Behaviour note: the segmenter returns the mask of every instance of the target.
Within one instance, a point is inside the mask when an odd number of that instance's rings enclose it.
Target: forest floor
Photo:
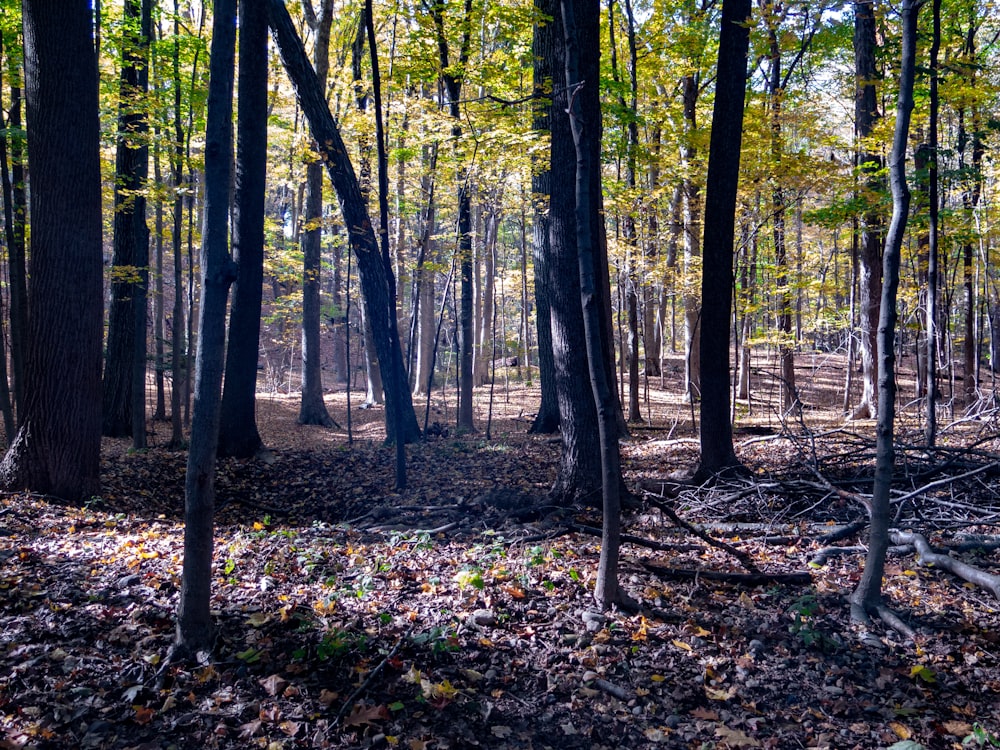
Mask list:
[[[653,544],[624,543],[620,579],[645,608],[641,615],[600,611],[592,598],[600,521],[593,509],[551,509],[545,500],[560,455],[557,438],[526,434],[538,395],[507,372],[497,380],[487,435],[488,390],[481,391],[476,434],[456,435],[442,396],[435,394],[430,417],[438,434],[408,449],[408,490],[394,493],[393,450],[382,445],[382,409],[353,410],[349,445],[345,393],[329,394],[329,408],[342,429],[297,426],[297,394],[260,394],[258,420],[271,453],[266,460],[220,462],[214,600],[219,639],[200,664],[162,665],[172,641],[182,555],[184,453],[166,449],[170,426],[155,423],[149,451],[135,453],[124,440],[105,442],[103,495],[81,508],[23,494],[0,497],[0,748],[391,748],[441,750],[448,748],[947,748],[1000,746],[1000,607],[993,597],[936,568],[920,566],[908,547],[893,548],[885,577],[886,600],[919,635],[909,643],[878,622],[864,628],[851,622],[846,599],[863,568],[863,531],[831,545],[823,535],[864,518],[864,507],[850,498],[871,492],[873,424],[842,422],[843,360],[819,353],[799,358],[803,419],[784,425],[773,406],[778,396],[763,368],[754,403],[738,405],[737,453],[753,475],[738,482],[698,488],[682,481],[697,461],[697,443],[671,367],[665,391],[651,379],[643,416],[622,448],[626,482],[642,501],[625,511],[624,530]],[[902,380],[897,523],[984,570],[998,574],[1000,447],[992,411],[962,421],[942,406],[940,448],[923,451],[911,386]],[[742,555],[764,574],[753,579],[735,555],[676,525],[655,501]]]

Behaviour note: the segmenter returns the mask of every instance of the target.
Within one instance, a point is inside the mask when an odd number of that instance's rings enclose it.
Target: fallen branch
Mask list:
[[[753,575],[761,575],[760,570],[749,555],[724,542],[718,540],[679,517],[669,505],[648,494],[646,500],[666,515],[673,523],[699,538],[711,546],[721,549],[734,557]]]
[[[702,579],[748,586],[756,586],[770,584],[793,585],[808,585],[812,583],[812,575],[807,572],[783,573],[740,573],[672,568],[642,561],[643,567],[660,578],[679,580],[695,580]]]
[[[406,640],[408,640],[415,626],[411,626],[400,638],[379,664],[370,672],[362,683],[346,700],[332,722],[333,727],[337,725],[359,696],[368,689],[376,677],[382,670],[396,655]]]
[[[890,538],[893,544],[911,544],[916,550],[919,565],[937,567],[990,592],[995,598],[1000,599],[1000,576],[989,573],[945,554],[934,552],[925,537],[915,532],[905,532],[895,531],[890,534]]]
[[[671,544],[623,533],[619,537],[622,542],[659,551],[693,551],[704,550],[700,545],[688,544]],[[602,534],[602,529],[575,523],[567,525],[568,530],[600,538]]]

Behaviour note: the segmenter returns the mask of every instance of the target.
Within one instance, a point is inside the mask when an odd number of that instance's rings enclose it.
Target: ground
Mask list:
[[[103,495],[82,508],[22,494],[0,498],[0,748],[470,748],[960,748],[999,745],[1000,633],[996,599],[936,569],[919,566],[908,549],[895,550],[884,580],[888,601],[919,634],[909,643],[878,623],[864,628],[850,622],[846,599],[862,569],[864,536],[856,533],[820,555],[822,535],[864,517],[852,496],[870,492],[871,423],[843,425],[838,408],[844,363],[818,354],[799,358],[805,410],[802,419],[783,425],[769,379],[762,374],[753,404],[738,404],[737,450],[753,478],[711,488],[682,483],[698,458],[688,407],[651,379],[645,417],[622,447],[626,482],[644,500],[625,511],[625,531],[654,543],[623,545],[622,583],[645,606],[642,613],[601,612],[591,596],[598,555],[595,511],[545,506],[560,446],[555,438],[526,435],[537,393],[507,371],[492,394],[480,393],[476,434],[458,435],[442,394],[431,401],[432,438],[408,449],[408,490],[394,493],[393,452],[382,445],[381,410],[353,410],[349,443],[346,393],[329,394],[329,408],[341,429],[296,426],[296,395],[261,394],[260,429],[273,453],[264,459],[221,462],[218,481],[215,649],[196,664],[163,664],[172,640],[181,562],[184,453],[167,450],[168,426],[155,424],[149,451],[134,454],[123,441],[105,442]],[[982,569],[997,573],[994,528],[1000,515],[990,414],[962,421],[942,405],[942,423],[955,423],[937,451],[903,450],[900,492],[946,478],[933,492],[899,503],[899,521]],[[746,557],[768,577],[758,584],[731,553],[674,524],[655,500]],[[904,411],[900,441],[918,443],[916,407]]]

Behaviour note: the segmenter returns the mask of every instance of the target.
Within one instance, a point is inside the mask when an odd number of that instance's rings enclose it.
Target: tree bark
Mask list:
[[[97,62],[93,47],[91,10],[84,0],[27,0],[23,7],[25,73],[29,158],[32,170],[31,213],[31,278],[24,382],[30,383],[16,436],[0,466],[0,485],[9,490],[28,489],[78,502],[100,493],[101,355],[103,332],[103,277]]]
[[[263,446],[256,421],[255,400],[258,370],[264,251],[264,211],[267,147],[267,16],[265,6],[250,0],[240,0],[239,67],[239,90],[237,120],[237,149],[232,241],[234,257],[238,270],[233,292],[220,418],[219,455],[247,458],[256,454]]]
[[[597,88],[597,80],[587,82],[581,78],[580,58],[584,55],[600,58],[599,2],[560,0],[563,23],[565,75],[570,107],[569,118],[576,157],[575,168],[575,229],[581,299],[591,391],[597,414],[600,446],[603,507],[603,521],[600,558],[594,596],[601,605],[625,604],[627,600],[618,581],[620,534],[620,493],[621,476],[616,407],[608,382],[601,344],[602,328],[595,269],[594,238],[592,234],[592,211],[596,196],[591,196],[592,172],[597,166],[592,159],[593,150],[591,140],[599,135],[600,110],[598,98],[581,96],[584,87]]]
[[[750,0],[723,0],[716,91],[712,122],[706,190],[703,253],[702,298],[713,302],[702,307],[700,339],[702,359],[701,381],[702,403],[700,419],[701,460],[697,474],[705,477],[740,467],[733,448],[730,408],[730,325],[732,310],[734,224],[739,175],[749,39],[749,30],[746,24],[750,11]]]
[[[876,449],[875,474],[870,509],[871,519],[868,550],[864,571],[857,587],[850,597],[853,619],[865,622],[882,608],[882,581],[886,552],[889,544],[890,494],[894,468],[895,366],[896,301],[899,282],[900,255],[910,204],[910,192],[906,181],[905,164],[907,141],[912,110],[915,72],[917,17],[921,0],[903,0],[900,9],[902,28],[902,45],[899,86],[893,144],[889,165],[893,207],[883,260],[883,280],[878,333],[878,413],[876,429]]]
[[[861,216],[858,292],[859,326],[859,351],[861,366],[862,393],[859,403],[852,414],[853,418],[875,418],[877,410],[875,379],[876,369],[876,334],[879,318],[879,297],[882,286],[881,273],[881,220],[876,210],[865,210]],[[872,134],[878,119],[876,83],[878,75],[875,61],[876,31],[873,0],[854,0],[855,22],[854,41],[856,87],[855,102],[855,134],[858,141],[858,167],[862,177],[862,191],[869,194],[865,203],[873,203],[880,186],[877,173],[881,167],[881,160],[878,154],[869,150],[864,140]]]
[[[551,434],[560,429],[559,401],[557,396],[555,363],[553,357],[552,325],[550,301],[551,270],[549,266],[551,253],[549,212],[551,191],[551,171],[549,163],[543,163],[539,157],[533,157],[531,184],[533,213],[532,236],[532,253],[534,273],[534,297],[538,350],[539,382],[541,397],[538,410],[529,430],[531,434]],[[556,11],[554,0],[535,0],[536,19],[533,28],[533,116],[532,127],[539,139],[550,135],[553,71],[553,16]]]
[[[200,266],[201,296],[196,353],[195,397],[185,483],[184,555],[175,640],[175,653],[188,659],[211,647],[214,630],[210,613],[215,497],[215,475],[225,340],[226,312],[229,288],[236,277],[236,268],[229,254],[228,215],[232,152],[232,104],[235,66],[236,0],[215,0],[206,127],[204,226]]]
[[[371,321],[381,374],[386,393],[386,423],[390,441],[395,439],[396,409],[400,409],[404,441],[410,442],[419,438],[419,431],[401,358],[393,354],[389,330],[388,313],[396,307],[390,296],[390,287],[375,234],[345,145],[324,98],[321,86],[310,64],[282,0],[268,0],[269,22],[286,70],[295,87],[299,103],[307,117],[322,158],[335,189],[342,209],[351,247],[356,254],[366,311]]]
[[[145,339],[149,231],[146,222],[145,184],[148,172],[148,121],[143,100],[148,88],[147,54],[151,32],[150,0],[126,0],[124,4],[122,62],[120,77],[114,200],[114,250],[111,271],[111,299],[109,309],[107,352],[104,371],[102,433],[110,437],[132,436],[137,448],[144,447],[145,366],[146,362]]]
[[[586,361],[587,341],[581,304],[580,271],[577,246],[576,207],[576,151],[568,114],[570,96],[564,85],[553,85],[551,120],[549,238],[548,280],[553,356],[562,441],[559,468],[551,493],[554,501],[561,504],[595,503],[602,490],[601,459],[598,418]],[[565,77],[565,43],[554,43],[552,47],[554,61],[550,70],[561,71],[560,79],[553,75],[554,82]],[[564,40],[563,22],[558,4],[553,13],[553,40]]]
[[[321,287],[323,203],[323,166],[320,159],[307,164],[304,226],[301,235],[301,247],[303,252],[301,394],[298,423],[331,427],[335,424],[326,409],[322,379],[322,358],[320,329],[321,307]],[[313,56],[316,76],[320,87],[325,91],[329,62],[330,33],[333,17],[333,0],[322,0],[319,14],[313,14],[311,0],[306,0],[302,6],[307,9],[306,16],[316,35]]]

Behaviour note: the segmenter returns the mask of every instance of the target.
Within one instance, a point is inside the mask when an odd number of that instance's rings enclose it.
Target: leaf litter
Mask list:
[[[645,563],[694,570],[738,571],[732,556],[687,536],[654,510],[641,506],[626,512],[626,529],[677,549],[623,548],[622,582],[648,606],[642,615],[597,611],[591,594],[598,556],[598,539],[569,529],[572,524],[600,525],[592,509],[551,512],[544,499],[558,460],[558,444],[527,434],[524,420],[498,420],[492,441],[478,435],[436,438],[408,449],[411,490],[391,493],[393,455],[378,439],[362,438],[349,447],[325,430],[278,428],[288,416],[283,412],[266,420],[273,461],[220,461],[213,607],[219,631],[214,650],[201,663],[161,667],[173,637],[181,564],[184,455],[158,447],[136,455],[114,440],[105,444],[104,495],[81,509],[22,493],[0,499],[0,748],[406,748],[792,748],[963,747],[963,739],[985,746],[1000,730],[995,714],[999,687],[997,602],[907,558],[892,558],[886,574],[886,596],[923,633],[916,643],[903,643],[890,631],[850,624],[844,597],[856,584],[862,553],[838,555],[813,572],[811,585],[742,585],[698,577],[675,580],[654,575]],[[803,572],[816,546],[806,525],[845,521],[851,509],[824,506],[793,519],[810,498],[781,498],[779,488],[741,500],[745,518],[719,513],[717,490],[681,497],[675,508],[693,523],[767,521],[771,529],[793,525],[797,538],[776,546],[763,534],[714,531],[771,573]],[[664,451],[639,438],[625,447],[626,480],[637,487],[664,475]],[[788,445],[752,444],[740,453],[759,477],[789,477]],[[690,457],[690,447],[675,444],[671,465]],[[996,567],[991,553],[976,562]]]

